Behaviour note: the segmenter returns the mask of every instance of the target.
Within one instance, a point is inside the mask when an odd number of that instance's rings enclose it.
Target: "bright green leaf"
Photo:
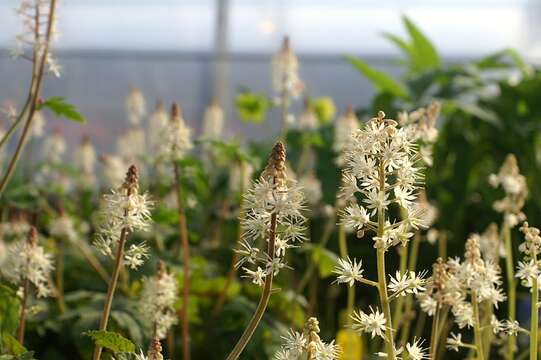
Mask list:
[[[235,104],[242,120],[248,122],[260,123],[265,120],[267,111],[269,106],[269,100],[264,96],[249,92],[242,92],[237,95],[235,99]]]
[[[411,38],[412,42],[411,46],[415,61],[415,64],[418,70],[430,70],[438,67],[442,64],[438,53],[433,44],[408,17],[404,16],[403,21]]]
[[[122,352],[127,353],[132,353],[135,351],[135,347],[134,343],[119,334],[114,332],[104,331],[91,330],[83,333],[83,334],[92,338],[96,344],[103,347],[111,350],[116,353]]]
[[[20,300],[17,296],[14,290],[4,285],[0,285],[0,314],[3,316],[0,316],[0,332],[9,333],[13,333],[16,331],[18,324],[18,318],[20,306]]]
[[[41,104],[39,108],[47,108],[53,112],[57,116],[66,118],[66,119],[81,123],[86,123],[85,117],[79,113],[76,109],[74,105],[67,103],[63,97],[51,97]]]
[[[393,79],[382,71],[376,69],[369,65],[361,59],[350,56],[346,56],[346,60],[350,63],[373,83],[375,87],[379,89],[380,91],[389,93],[401,98],[408,98],[409,96],[407,89],[400,83]]]
[[[337,261],[337,256],[331,251],[320,246],[314,246],[312,253],[312,260],[318,264],[319,273],[321,278],[325,278],[332,275],[334,269]]]
[[[336,107],[334,102],[332,98],[327,96],[322,96],[324,97],[319,97],[314,99],[310,101],[310,105],[312,106],[317,117],[321,125],[322,124],[326,124],[330,122],[334,117],[336,113]]]
[[[390,41],[399,47],[404,53],[406,55],[410,58],[412,58],[414,53],[414,50],[413,50],[411,45],[407,43],[407,41],[401,38],[400,37],[390,33],[384,32],[382,35]]]
[[[27,352],[26,348],[16,339],[11,335],[7,333],[2,333],[1,336],[2,346],[5,351],[11,354],[16,355],[21,355]]]

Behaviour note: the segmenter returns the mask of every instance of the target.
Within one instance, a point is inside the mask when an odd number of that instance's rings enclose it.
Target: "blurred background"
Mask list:
[[[407,14],[435,44],[444,63],[462,62],[511,46],[532,62],[541,57],[541,0],[412,0],[408,1],[302,0],[288,1],[270,0],[63,0],[59,12],[59,38],[55,46],[63,71],[62,77],[45,81],[44,94],[48,96],[64,95],[90,120],[87,126],[62,122],[48,122],[49,127],[62,126],[69,142],[76,144],[83,133],[91,135],[101,151],[109,151],[126,123],[124,101],[130,86],[141,88],[150,109],[158,99],[179,101],[183,107],[186,119],[198,130],[205,106],[216,97],[227,112],[227,133],[258,139],[268,136],[268,128],[241,123],[234,108],[234,96],[240,88],[245,86],[256,92],[271,93],[270,57],[279,47],[282,37],[288,33],[301,62],[301,76],[306,83],[307,95],[332,96],[340,113],[349,104],[358,107],[367,105],[374,94],[373,86],[342,58],[345,54],[360,55],[365,61],[392,76],[400,76],[403,70],[396,62],[399,52],[394,45],[382,38],[383,31],[399,35],[406,34],[400,17]],[[9,58],[8,49],[14,46],[16,36],[22,29],[14,10],[19,0],[3,0],[0,4],[0,70],[2,77],[0,96],[3,105],[20,102],[28,84],[29,63]],[[278,132],[278,114],[269,117],[271,126]]]

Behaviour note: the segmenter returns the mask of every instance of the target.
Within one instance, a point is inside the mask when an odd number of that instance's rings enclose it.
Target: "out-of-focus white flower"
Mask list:
[[[458,334],[451,333],[449,338],[447,339],[446,343],[446,347],[451,350],[457,351],[458,352],[460,347],[464,346],[464,344],[462,341],[462,336],[460,333]]]
[[[370,333],[372,338],[379,336],[383,338],[385,337],[386,322],[387,322],[383,313],[380,313],[378,309],[374,310],[371,306],[369,315],[360,310],[357,312],[354,311],[351,317],[353,321],[351,328],[359,333]]]
[[[80,185],[86,188],[92,187],[96,184],[95,165],[97,159],[96,152],[90,140],[90,138],[85,136],[82,141],[73,154],[73,163],[80,173],[79,179]]]
[[[48,136],[44,141],[42,150],[43,160],[51,164],[61,164],[64,155],[66,150],[66,145],[64,137],[60,131],[55,131],[52,135]]]
[[[177,298],[177,284],[175,278],[166,271],[165,264],[160,261],[158,267],[157,274],[153,277],[143,279],[143,288],[141,294],[141,299],[139,305],[140,312],[145,319],[154,326],[157,332],[153,335],[161,339],[165,337],[170,327],[178,322],[178,318],[174,309],[174,304]]]
[[[118,137],[116,146],[117,154],[121,157],[127,161],[133,162],[138,159],[146,155],[146,143],[145,132],[142,127],[133,127],[126,130],[122,135]]]
[[[124,180],[125,174],[125,169],[129,166],[121,157],[113,155],[102,155],[101,159],[104,165],[104,169],[103,173],[107,184],[110,188],[116,188],[120,186]]]
[[[435,125],[440,114],[441,106],[438,102],[430,104],[427,108],[422,107],[408,114],[407,112],[402,112],[398,114],[398,121],[401,126],[408,131],[411,132],[415,140],[419,145],[419,153],[424,163],[429,167],[433,165],[432,152],[432,148],[438,137],[438,131]]]
[[[351,106],[349,106],[345,114],[339,118],[335,121],[333,150],[340,155],[337,157],[337,165],[342,167],[345,163],[345,160],[342,155],[348,149],[353,145],[353,139],[352,135],[355,131],[359,129],[360,125],[359,121],[354,112]]]
[[[140,125],[144,116],[146,115],[146,102],[144,97],[140,90],[134,87],[130,89],[130,90],[128,95],[126,99],[126,110],[129,122],[133,125]]]
[[[186,124],[182,116],[180,108],[175,102],[172,107],[171,118],[162,134],[162,142],[158,152],[159,159],[168,162],[172,162],[180,160],[185,157],[188,152],[194,147],[191,138],[191,129]]]
[[[308,172],[308,173],[299,178],[299,187],[303,193],[307,203],[312,206],[317,205],[321,199],[323,195],[322,190],[321,183],[314,172]]]
[[[52,255],[46,253],[42,246],[38,246],[38,235],[35,228],[31,228],[27,239],[19,241],[12,246],[4,267],[2,272],[6,278],[15,284],[21,286],[27,280],[36,287],[38,297],[45,297],[51,295],[52,290],[49,284],[49,276],[54,267],[53,264]]]
[[[45,118],[43,114],[40,110],[36,110],[34,114],[31,126],[31,131],[32,137],[37,138],[41,138],[44,134],[45,122]]]
[[[151,154],[153,158],[156,157],[162,141],[162,135],[165,128],[166,128],[169,121],[169,118],[162,101],[159,101],[154,111],[151,115],[149,119],[148,126],[148,147]]]
[[[304,89],[304,84],[299,76],[299,62],[297,57],[291,48],[289,38],[285,37],[282,46],[278,53],[272,58],[272,79],[273,87],[275,92],[281,94],[285,93],[294,98],[298,97]]]
[[[411,360],[418,360],[429,359],[429,355],[427,353],[427,349],[422,347],[424,340],[419,338],[414,338],[414,341],[406,344],[405,349],[406,352]]]
[[[333,272],[337,274],[338,276],[336,280],[337,283],[347,283],[350,287],[353,286],[355,281],[361,281],[363,272],[362,265],[362,261],[357,262],[357,260],[353,258],[353,262],[349,257],[347,259],[343,259],[339,258],[338,263],[335,268]]]
[[[304,110],[299,117],[297,126],[299,130],[306,131],[316,131],[319,127],[319,121],[317,116],[313,108],[307,100]]]
[[[253,166],[249,162],[243,161],[242,163],[238,162],[234,162],[230,168],[228,185],[229,183],[229,189],[233,192],[239,192],[248,188],[252,178],[254,170]]]
[[[222,108],[216,103],[211,103],[205,110],[203,119],[202,132],[202,138],[209,140],[219,140],[223,137],[224,119],[224,113]]]
[[[61,240],[66,241],[70,243],[74,243],[79,240],[79,236],[75,228],[75,225],[72,218],[66,214],[62,210],[60,215],[53,219],[49,227],[50,235],[55,238]]]

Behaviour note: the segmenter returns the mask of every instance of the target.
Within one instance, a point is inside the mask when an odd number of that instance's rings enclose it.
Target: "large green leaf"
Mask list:
[[[39,108],[47,108],[53,112],[57,116],[66,118],[66,119],[81,123],[86,123],[85,117],[78,112],[74,105],[67,103],[63,97],[51,97],[41,104]]]
[[[0,333],[13,333],[16,331],[18,324],[18,318],[20,306],[20,300],[17,296],[14,290],[4,285],[0,285]]]
[[[439,67],[441,65],[441,61],[438,52],[432,43],[408,17],[404,16],[403,21],[411,38],[411,46],[415,68],[422,71],[429,70]]]
[[[84,333],[83,334],[92,338],[96,344],[102,347],[109,349],[114,352],[117,353],[121,352],[126,353],[132,353],[135,351],[135,347],[134,343],[119,334],[114,332],[104,331],[91,330]]]
[[[362,60],[358,58],[351,56],[346,56],[346,60],[350,63],[373,83],[376,88],[383,92],[387,92],[401,98],[408,98],[409,96],[407,89],[400,83],[393,79],[388,75],[383,72],[372,67]]]

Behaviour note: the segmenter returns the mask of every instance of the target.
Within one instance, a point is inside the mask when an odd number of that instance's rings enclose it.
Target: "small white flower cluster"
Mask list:
[[[415,165],[419,159],[413,131],[403,128],[398,128],[395,120],[385,119],[385,114],[380,111],[377,117],[370,120],[363,128],[356,131],[352,136],[353,145],[345,152],[346,166],[344,170],[342,196],[350,204],[342,211],[341,222],[347,228],[356,230],[358,238],[364,236],[365,229],[376,231],[378,223],[371,218],[385,214],[384,223],[385,229],[381,236],[374,237],[376,247],[386,249],[399,243],[406,244],[413,235],[410,229],[418,229],[426,226],[426,208],[417,204],[418,191],[422,187],[423,175]],[[391,219],[387,210],[392,203],[397,204],[402,211],[402,219]],[[357,201],[356,193],[362,194],[362,203],[366,206],[361,206]]]
[[[75,151],[73,155],[73,163],[79,172],[80,184],[83,188],[92,188],[96,183],[95,166],[97,158],[95,149],[90,140],[90,138],[85,136],[81,143]]]
[[[282,46],[278,53],[272,58],[272,80],[274,91],[279,94],[283,94],[296,98],[301,94],[304,89],[304,84],[299,76],[299,62],[297,57],[291,48],[289,38],[285,37]]]
[[[370,313],[366,313],[361,310],[357,312],[354,311],[351,317],[353,321],[351,328],[360,334],[365,333],[370,333],[372,338],[378,336],[384,339],[385,335],[386,325],[387,321],[383,313],[377,309],[375,310],[370,306]]]
[[[177,297],[177,284],[175,278],[166,271],[165,265],[161,260],[158,264],[158,268],[156,276],[144,279],[139,306],[142,315],[155,329],[155,336],[160,339],[165,337],[170,327],[178,322],[178,318],[173,307]]]
[[[114,155],[101,155],[100,159],[104,166],[103,173],[104,178],[105,182],[109,187],[113,188],[117,188],[123,183],[125,175],[125,169],[129,166],[122,157]]]
[[[311,206],[317,205],[323,197],[322,186],[314,171],[310,171],[300,177],[298,183],[300,188],[303,193],[307,203]]]
[[[222,108],[216,103],[211,103],[205,110],[203,118],[202,131],[201,138],[208,140],[219,140],[222,138],[222,134],[224,126],[224,113]]]
[[[296,126],[299,130],[308,132],[312,131],[316,131],[319,127],[319,121],[316,113],[312,105],[307,100],[303,111],[299,117],[298,122]]]
[[[362,273],[363,275],[364,270],[362,268],[362,261],[357,262],[357,260],[353,258],[353,262],[349,257],[346,259],[339,258],[338,263],[335,268],[333,272],[337,274],[337,278],[335,282],[340,283],[346,283],[350,287],[354,285],[355,281],[361,282],[363,278]]]
[[[3,268],[2,273],[8,280],[17,285],[22,286],[27,279],[36,288],[38,297],[45,297],[51,295],[52,289],[49,283],[50,272],[54,269],[52,255],[45,252],[44,248],[38,245],[38,235],[36,229],[32,227],[29,232],[27,239],[22,239],[10,246],[9,253]]]
[[[280,269],[286,266],[284,262],[286,250],[293,247],[295,243],[305,241],[304,226],[305,218],[302,214],[304,198],[302,193],[293,180],[287,178],[285,164],[285,146],[279,141],[274,147],[267,166],[260,177],[246,194],[243,201],[243,216],[241,220],[243,231],[243,239],[237,252],[242,256],[241,260],[237,263],[237,267],[247,264],[252,264],[256,267],[255,271],[243,266],[247,278],[251,279],[254,284],[263,285],[267,275],[271,274],[276,275]],[[261,238],[269,244],[266,252],[261,250],[254,246]],[[275,241],[269,241],[272,236]]]
[[[34,112],[34,115],[32,120],[31,129],[31,134],[33,138],[41,138],[44,134],[46,120],[44,115],[43,115],[42,111],[38,110]]]
[[[520,229],[520,230],[524,235],[525,241],[519,245],[519,250],[524,256],[524,260],[518,262],[517,270],[515,276],[520,279],[523,286],[531,288],[533,284],[533,279],[538,279],[541,274],[537,257],[541,249],[541,241],[540,230],[537,228],[529,226],[528,222],[524,222]]]
[[[73,219],[62,211],[61,211],[59,216],[54,218],[51,223],[49,227],[49,231],[51,236],[56,239],[59,240],[74,244],[80,239],[74,224]]]
[[[140,90],[134,87],[130,89],[130,90],[125,102],[126,110],[130,124],[135,125],[140,125],[144,116],[146,115],[146,102],[144,97]]]
[[[491,223],[486,229],[480,236],[480,246],[483,257],[486,260],[494,263],[498,263],[500,258],[505,257],[505,249],[504,242],[500,238],[498,227],[496,223]]]
[[[296,332],[292,330],[287,335],[282,337],[284,341],[281,349],[274,355],[274,360],[303,360],[307,359],[312,360],[333,360],[338,359],[341,351],[339,347],[334,342],[334,340],[329,343],[323,342],[318,335],[320,331],[318,319],[312,317],[307,320],[302,333]]]
[[[123,184],[117,191],[113,190],[111,194],[105,195],[101,215],[102,221],[97,236],[94,241],[94,246],[104,255],[113,257],[113,252],[117,245],[123,232],[130,233],[136,231],[148,231],[151,226],[151,209],[153,204],[146,193],[139,195],[137,169],[132,165],[127,172],[126,179]],[[148,256],[148,247],[143,243],[136,245],[131,245],[125,254],[124,259],[130,268],[135,269],[142,265],[144,261]]]
[[[528,195],[528,191],[526,179],[520,172],[517,160],[513,154],[509,154],[505,160],[497,174],[491,174],[488,179],[489,183],[492,187],[501,187],[505,193],[505,197],[494,202],[493,206],[496,211],[503,213],[505,222],[508,226],[513,227],[526,219],[526,217],[522,210]]]
[[[389,292],[394,296],[405,296],[408,294],[417,294],[426,290],[427,289],[423,286],[427,283],[425,278],[426,272],[422,272],[417,274],[413,271],[409,271],[403,274],[400,273],[400,271],[396,271],[396,276],[394,277],[390,276],[390,281],[388,285]]]
[[[344,157],[345,152],[354,145],[354,139],[351,135],[358,130],[360,126],[359,120],[356,115],[351,106],[349,106],[345,114],[336,120],[334,130],[334,138],[333,149],[338,155],[336,159],[336,164],[340,167],[344,167],[346,160]]]
[[[191,138],[191,130],[185,122],[181,114],[180,107],[176,103],[172,105],[171,118],[166,127],[162,133],[161,145],[158,151],[158,159],[168,162],[174,162],[183,159],[189,151],[194,147]]]
[[[409,129],[413,132],[415,140],[419,143],[420,147],[419,151],[424,163],[428,166],[433,166],[432,148],[438,137],[438,131],[435,125],[440,114],[441,106],[438,102],[434,102],[427,107],[426,108],[422,107],[410,113],[402,112],[398,114],[398,122],[403,127]]]
[[[43,57],[45,48],[48,44],[49,48],[45,61],[48,67],[48,71],[59,77],[61,72],[61,67],[51,53],[51,43],[57,35],[56,30],[56,14],[51,18],[52,23],[49,24],[50,13],[51,9],[51,0],[22,0],[19,7],[16,12],[22,20],[24,31],[16,37],[17,43],[16,48],[11,50],[11,57],[16,58],[32,59],[33,58],[25,53],[25,48],[32,48],[38,64]],[[47,45],[47,32],[50,25],[51,31],[51,36]]]
[[[401,347],[395,350],[396,360],[418,360],[429,359],[430,357],[427,351],[428,349],[423,347],[424,339],[418,338],[414,338],[413,342],[406,343],[405,347]],[[388,354],[381,352],[377,353],[377,356],[384,358],[388,358]]]
[[[165,107],[162,101],[159,101],[157,104],[155,109],[151,115],[148,122],[148,149],[152,157],[154,158],[157,156],[162,140],[162,135],[167,126],[169,121],[169,117],[165,109]]]
[[[62,163],[64,154],[65,154],[67,146],[64,137],[60,131],[55,131],[53,134],[44,139],[42,151],[43,159],[44,162],[49,163],[53,165],[58,165]]]
[[[145,132],[143,128],[139,126],[135,126],[127,129],[123,134],[119,136],[117,140],[116,147],[117,155],[121,157],[125,161],[134,162],[142,158],[146,155],[146,136]]]

